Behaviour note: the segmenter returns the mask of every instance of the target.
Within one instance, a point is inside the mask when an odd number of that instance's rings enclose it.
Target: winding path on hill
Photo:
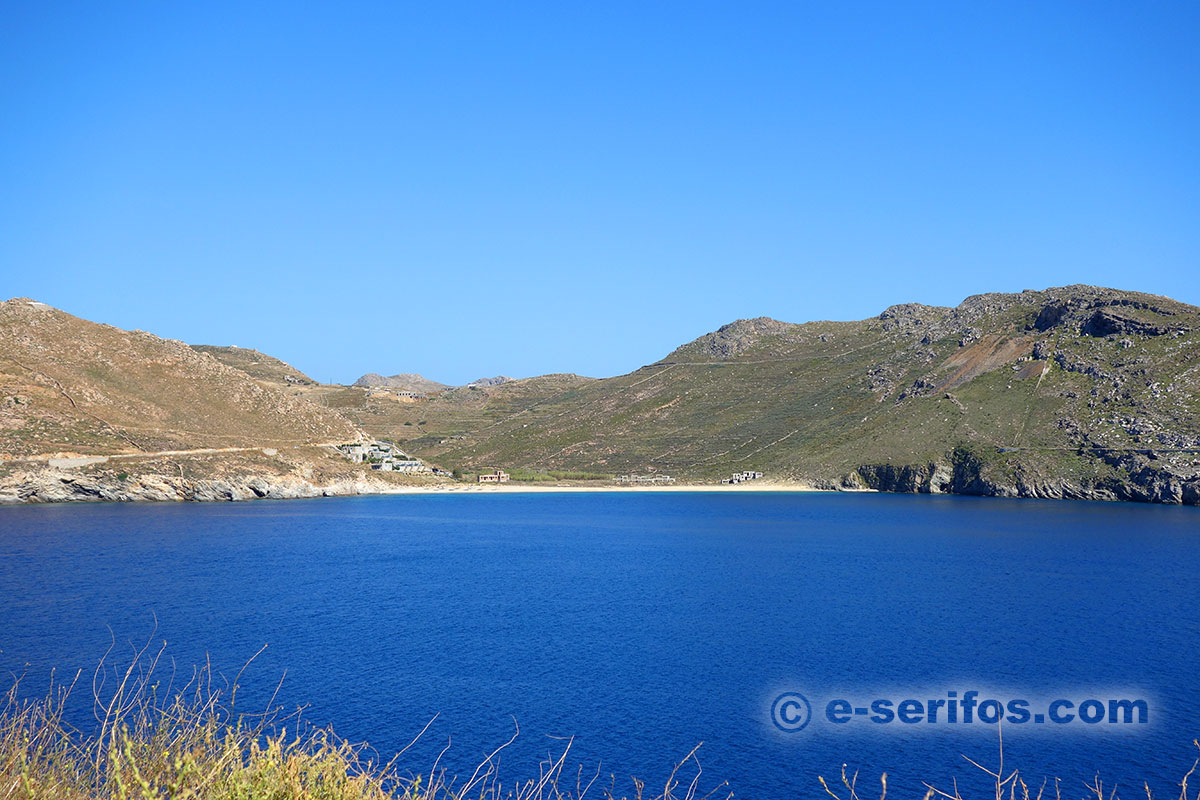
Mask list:
[[[0,464],[34,464],[45,463],[52,467],[69,468],[113,461],[145,460],[168,457],[184,457],[202,455],[257,452],[269,456],[276,455],[281,447],[259,446],[181,449],[130,453],[123,453],[100,455],[75,455],[45,454],[11,458],[0,456]],[[347,443],[343,441],[298,444],[285,446],[281,449],[296,449],[309,447],[330,448]]]

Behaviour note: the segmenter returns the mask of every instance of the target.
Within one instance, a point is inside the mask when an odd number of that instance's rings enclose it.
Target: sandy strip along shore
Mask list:
[[[806,492],[824,492],[807,484],[791,483],[751,482],[733,485],[711,484],[684,484],[633,486],[615,485],[555,485],[549,486],[509,482],[504,484],[449,484],[430,486],[397,486],[381,492],[388,494],[509,493],[607,493],[628,492],[657,493],[702,492],[713,493]]]

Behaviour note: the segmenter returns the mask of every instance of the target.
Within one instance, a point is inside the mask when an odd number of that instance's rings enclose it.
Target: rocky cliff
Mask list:
[[[280,450],[270,448],[215,452],[191,451],[160,455],[131,455],[111,457],[67,457],[24,461],[11,459],[0,463],[0,505],[24,503],[115,501],[239,501],[257,499],[284,499],[388,493],[414,486],[441,484],[442,479],[428,474],[403,474],[375,472],[348,461],[329,447],[303,447]]]

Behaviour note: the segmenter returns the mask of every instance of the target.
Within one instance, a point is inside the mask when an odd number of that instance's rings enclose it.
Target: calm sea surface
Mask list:
[[[264,699],[286,670],[282,701],[309,705],[308,718],[390,755],[439,715],[404,766],[421,772],[451,737],[450,765],[461,770],[511,735],[515,716],[522,733],[501,766],[509,778],[529,777],[562,736],[576,736],[570,761],[616,775],[618,790],[628,792],[630,774],[657,781],[698,742],[706,780],[727,780],[742,797],[818,797],[817,774],[832,778],[846,762],[872,784],[886,770],[894,798],[916,794],[922,780],[973,786],[978,779],[962,753],[989,764],[998,750],[995,726],[874,724],[864,717],[839,726],[825,720],[825,703],[834,698],[936,698],[974,688],[991,697],[1148,697],[1151,722],[1142,726],[1006,725],[1006,762],[1032,778],[1058,774],[1066,797],[1077,797],[1096,770],[1134,794],[1144,778],[1164,797],[1178,796],[1177,782],[1198,754],[1191,741],[1200,734],[1200,508],[885,495],[880,494],[581,494],[400,496],[236,504],[47,506],[0,508],[0,670],[28,673],[27,691],[45,686],[50,670],[92,669],[114,633],[120,643],[156,636],[181,668],[210,658],[230,676],[265,643],[270,646],[249,670],[246,692]],[[781,733],[770,719],[771,700],[788,690],[810,699],[814,720],[800,733]]]

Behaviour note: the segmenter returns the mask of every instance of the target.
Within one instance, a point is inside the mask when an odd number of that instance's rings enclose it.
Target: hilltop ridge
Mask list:
[[[397,419],[422,418],[424,425],[393,430],[415,451],[465,470],[492,463],[522,469],[668,473],[686,480],[712,481],[737,469],[762,469],[771,477],[824,487],[1196,503],[1200,490],[1200,308],[1164,297],[1083,284],[1032,291],[972,295],[953,308],[901,302],[866,320],[790,323],[763,317],[735,321],[679,347],[662,359],[625,375],[547,390],[513,407],[501,385],[476,407],[446,402],[403,410]]]
[[[401,373],[386,377],[377,373],[367,373],[356,380],[352,385],[358,387],[386,387],[402,389],[420,393],[427,393],[449,388],[448,385],[427,379],[416,373]]]

